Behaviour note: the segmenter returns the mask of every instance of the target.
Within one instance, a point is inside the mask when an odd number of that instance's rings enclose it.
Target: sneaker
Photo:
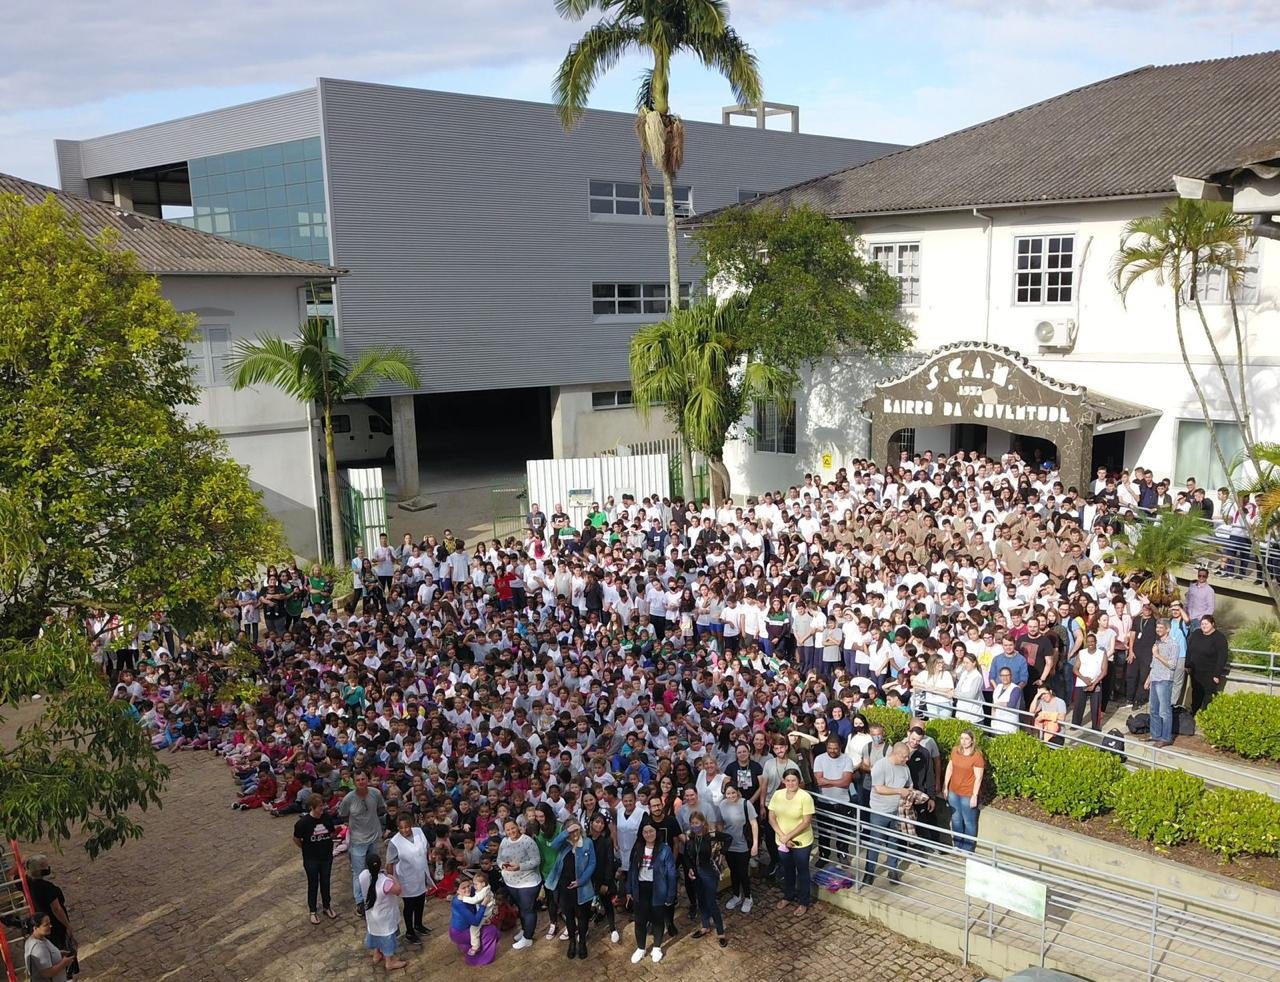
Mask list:
[[[654,963],[661,962],[663,955],[661,948],[655,946],[652,950],[651,958]]]
[[[513,944],[518,942],[524,938],[522,929],[519,929],[516,934],[513,938]]]
[[[630,959],[632,964],[637,964],[644,958],[646,951],[642,948],[636,948]]]
[[[569,939],[569,933],[567,927],[561,931],[559,936],[559,940],[564,941]]]
[[[532,946],[533,942],[532,940],[524,937],[519,938],[511,947],[515,950],[521,950]]]
[[[748,914],[752,911],[753,905],[753,899],[749,897],[742,901],[741,910],[744,914]]]
[[[413,932],[406,932],[403,937],[404,943],[411,945],[420,946],[424,943],[419,935]]]
[[[555,939],[557,933],[554,923],[548,929],[543,939],[550,941]]]
[[[610,939],[611,943],[616,944],[620,943],[620,934],[616,929],[610,933]]]
[[[741,897],[735,896],[729,899],[725,904],[725,910],[732,910],[737,909],[741,902]]]
[[[355,906],[355,911],[358,917],[365,917],[365,906],[363,902],[358,902]]]

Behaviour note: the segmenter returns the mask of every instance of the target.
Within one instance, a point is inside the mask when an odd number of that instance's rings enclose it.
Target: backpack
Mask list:
[[[1143,712],[1138,712],[1130,715],[1126,721],[1126,727],[1130,733],[1135,735],[1149,733],[1150,729],[1150,717],[1149,713]]]
[[[1126,756],[1124,752],[1125,746],[1125,736],[1119,729],[1113,728],[1102,738],[1101,749],[1113,753],[1119,757],[1122,763],[1126,761]]]
[[[1180,706],[1174,708],[1174,721],[1173,730],[1177,735],[1184,736],[1192,736],[1196,734],[1196,727],[1194,715]]]

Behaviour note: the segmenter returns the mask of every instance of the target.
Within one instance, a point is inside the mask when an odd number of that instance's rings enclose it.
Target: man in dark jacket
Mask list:
[[[1225,682],[1229,660],[1228,642],[1225,635],[1217,630],[1215,616],[1205,615],[1200,618],[1200,628],[1191,633],[1187,640],[1186,661],[1186,671],[1191,681],[1192,699],[1190,710],[1193,715],[1208,705],[1220,690]]]

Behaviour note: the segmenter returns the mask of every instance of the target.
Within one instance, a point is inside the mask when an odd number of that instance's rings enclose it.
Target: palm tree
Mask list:
[[[293,341],[278,337],[262,335],[253,341],[238,340],[228,361],[226,375],[232,387],[238,390],[264,383],[273,385],[302,402],[317,405],[322,416],[325,445],[333,557],[335,566],[341,571],[347,567],[343,534],[332,417],[334,407],[344,400],[364,397],[378,382],[391,381],[412,389],[419,385],[416,354],[406,349],[394,347],[377,347],[366,349],[353,361],[333,348],[328,337],[326,319],[308,318],[300,327],[298,335]]]
[[[1258,507],[1257,528],[1262,535],[1269,535],[1280,530],[1280,443],[1264,442],[1242,451],[1233,463],[1233,469],[1239,471],[1247,460],[1255,466],[1251,481],[1240,490],[1244,494],[1257,496],[1256,502]]]
[[[568,130],[582,117],[594,83],[627,52],[640,52],[651,58],[651,66],[643,73],[637,96],[635,128],[641,151],[641,202],[646,214],[651,213],[646,159],[653,162],[662,176],[668,256],[668,293],[670,310],[676,310],[681,299],[673,184],[684,158],[684,128],[682,120],[671,112],[669,89],[672,56],[685,51],[727,79],[737,103],[754,105],[763,97],[756,56],[728,23],[728,5],[722,0],[555,0],[560,16],[576,22],[595,8],[605,17],[586,31],[564,57],[554,81],[554,97],[562,123]],[[687,446],[683,449],[682,470],[687,495],[692,490],[692,458]]]
[[[730,478],[722,460],[728,430],[743,414],[744,408],[755,399],[781,400],[790,394],[793,380],[789,373],[762,361],[740,344],[746,297],[740,293],[719,304],[714,298],[704,298],[692,307],[674,310],[666,321],[644,327],[632,339],[629,355],[634,405],[646,416],[654,407],[662,404],[686,443],[708,458],[713,480],[712,498],[719,502],[730,493]]]
[[[1178,569],[1200,563],[1216,554],[1210,522],[1196,515],[1163,509],[1155,519],[1137,525],[1136,530],[1117,537],[1112,551],[1118,571],[1125,575],[1137,573],[1145,577],[1139,588],[1156,606],[1163,608],[1179,597],[1175,574]]]
[[[1183,363],[1197,397],[1212,446],[1234,500],[1238,500],[1237,468],[1228,458],[1210,414],[1199,368],[1192,365],[1187,351],[1182,314],[1185,306],[1194,306],[1229,404],[1240,430],[1247,456],[1255,475],[1263,474],[1263,463],[1256,455],[1244,368],[1243,337],[1233,295],[1243,279],[1251,237],[1249,217],[1235,214],[1228,203],[1180,199],[1164,207],[1158,215],[1128,221],[1112,266],[1115,283],[1123,299],[1137,281],[1150,277],[1158,284],[1170,286],[1173,301],[1176,333]],[[1224,288],[1231,302],[1231,318],[1235,336],[1237,365],[1236,378],[1231,378],[1222,359],[1216,339],[1203,309],[1200,285],[1209,270],[1220,271],[1225,278]],[[1275,583],[1261,554],[1265,535],[1261,529],[1250,528],[1250,548],[1271,598],[1280,605],[1280,584]]]

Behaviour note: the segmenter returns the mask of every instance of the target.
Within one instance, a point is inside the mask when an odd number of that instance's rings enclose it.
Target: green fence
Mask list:
[[[505,488],[491,488],[492,537],[502,540],[509,536],[519,536],[527,526],[528,504],[528,490],[526,486]]]
[[[679,456],[669,456],[668,461],[671,494],[673,498],[678,496],[687,501],[691,499],[684,493],[682,467]],[[702,501],[709,496],[710,490],[709,475],[707,469],[703,468],[694,470],[693,481],[693,500]]]
[[[365,545],[366,555],[371,555],[372,544],[376,544],[379,535],[388,531],[386,494],[364,494],[340,481],[340,507],[342,519],[343,537],[348,558],[354,556],[356,545]],[[321,557],[326,562],[333,562],[331,521],[327,482],[325,482],[318,503],[321,531]]]

